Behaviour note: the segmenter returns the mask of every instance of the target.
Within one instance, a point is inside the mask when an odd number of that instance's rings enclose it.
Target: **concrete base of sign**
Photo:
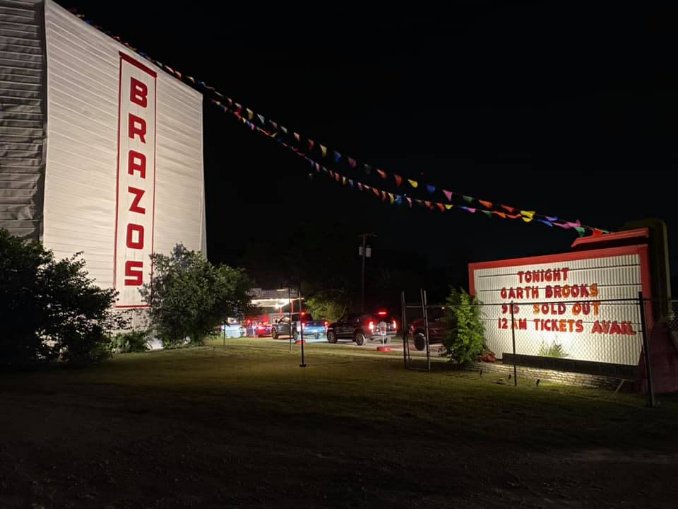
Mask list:
[[[391,351],[391,347],[389,346],[378,346],[377,349],[378,352],[389,352]]]

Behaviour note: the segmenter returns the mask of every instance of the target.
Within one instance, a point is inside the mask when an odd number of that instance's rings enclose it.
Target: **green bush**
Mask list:
[[[484,325],[481,318],[481,309],[479,301],[462,289],[458,290],[452,288],[446,302],[446,308],[447,318],[450,325],[448,334],[443,343],[443,350],[442,355],[448,357],[451,361],[461,364],[467,364],[475,361],[483,351],[484,345]]]
[[[145,330],[134,330],[127,332],[119,333],[115,335],[112,341],[113,350],[119,353],[123,353],[144,352],[149,350],[149,333]]]
[[[154,270],[151,283],[143,286],[140,292],[150,307],[149,317],[154,330],[166,348],[185,345],[188,337],[189,344],[202,344],[210,332],[229,317],[244,315],[249,305],[251,282],[242,269],[235,269],[225,265],[213,266],[200,252],[190,251],[181,244],[177,244],[169,255],[151,254]]]
[[[538,355],[541,356],[547,357],[564,358],[568,356],[564,349],[562,345],[554,341],[548,345],[543,341],[540,345]]]
[[[45,250],[40,243],[15,237],[0,228],[0,319],[3,329],[0,339],[0,369],[26,368],[56,362],[77,366],[87,365],[110,357],[110,340],[107,331],[124,327],[124,320],[112,312],[112,306],[118,293],[112,289],[101,289],[87,276],[84,260],[77,254],[69,258],[56,261],[51,251]]]

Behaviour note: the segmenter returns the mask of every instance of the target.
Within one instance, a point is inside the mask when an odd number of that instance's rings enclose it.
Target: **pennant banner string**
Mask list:
[[[321,158],[337,165],[341,164],[347,166],[352,170],[362,167],[366,176],[371,174],[371,166],[301,134],[296,131],[292,131],[296,146],[285,142],[279,134],[289,135],[288,128],[264,115],[240,104],[203,81],[181,72],[149,56],[110,32],[96,25],[75,10],[70,10],[73,14],[151,62],[183,82],[210,94],[210,101],[224,112],[234,116],[252,130],[263,134],[308,160],[316,170],[325,173],[330,173],[325,166],[321,165],[310,156],[317,152]],[[582,224],[579,220],[569,221],[553,216],[541,214],[535,211],[523,209],[470,196],[429,183],[424,182],[420,185],[432,196],[440,192],[445,199],[445,202],[415,199],[414,202],[429,209],[444,212],[453,208],[473,213],[480,209],[486,217],[496,216],[503,219],[521,219],[525,222],[536,221],[550,227],[554,226],[575,231],[582,237],[587,231],[594,235],[602,235],[610,231]],[[382,199],[392,204],[402,204],[406,202],[412,208],[412,200],[409,196],[394,193],[359,182],[335,171],[335,180],[343,185],[349,184],[353,188],[354,181],[359,189],[371,190]],[[393,180],[397,188],[406,180],[412,189],[419,189],[420,181],[388,172],[380,167],[377,172],[382,179]],[[465,205],[451,204],[453,196],[460,197]],[[472,206],[474,202],[483,208]]]

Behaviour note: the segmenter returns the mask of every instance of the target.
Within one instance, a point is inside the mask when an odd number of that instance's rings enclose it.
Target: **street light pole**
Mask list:
[[[365,310],[365,258],[371,256],[371,249],[366,245],[368,237],[376,237],[376,234],[370,233],[363,233],[357,236],[362,237],[362,244],[359,250],[359,254],[362,258],[361,265],[361,311],[364,312]]]

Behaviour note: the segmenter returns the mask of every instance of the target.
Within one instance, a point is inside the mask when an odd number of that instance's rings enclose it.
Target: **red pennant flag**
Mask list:
[[[478,202],[486,208],[489,209],[493,208],[493,203],[489,201],[482,200],[478,200]]]
[[[436,205],[442,213],[443,212],[445,211],[445,205],[437,202]]]
[[[357,164],[356,160],[350,157],[347,158],[348,162],[348,163],[351,168],[355,168]]]
[[[505,205],[499,205],[503,208],[510,213],[514,213],[514,211],[517,210],[513,207],[512,207]]]
[[[374,188],[372,188],[372,190],[375,195],[375,196],[380,197],[380,193],[378,189]]]
[[[309,139],[307,140],[308,144],[309,151],[311,151],[313,149],[315,142],[311,139]]]
[[[396,174],[394,174],[394,178],[397,186],[400,186],[402,182],[402,177]]]
[[[503,219],[506,219],[506,213],[498,211],[492,211],[492,213],[497,215],[498,216]]]
[[[381,178],[386,179],[387,177],[387,173],[384,171],[380,169],[376,169],[377,172]]]
[[[432,209],[433,207],[432,203],[429,201],[428,200],[424,201],[424,202],[427,208]]]

